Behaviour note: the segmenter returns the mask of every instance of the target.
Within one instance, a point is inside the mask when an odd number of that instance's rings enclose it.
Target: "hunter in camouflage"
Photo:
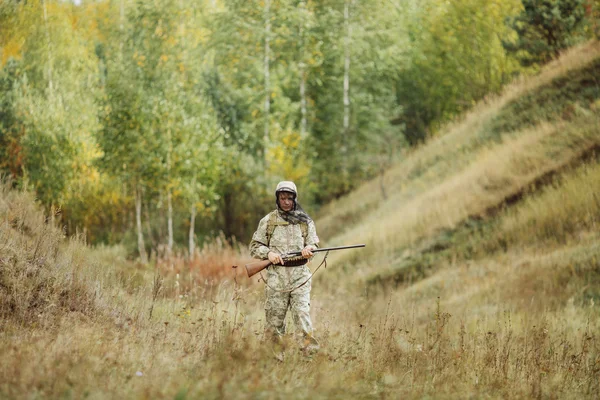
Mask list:
[[[278,184],[276,190],[276,199],[277,209],[262,218],[250,244],[250,250],[253,257],[265,260],[268,259],[274,264],[268,267],[265,279],[266,301],[265,305],[266,319],[266,333],[277,338],[281,337],[285,332],[285,318],[289,308],[297,331],[304,339],[304,350],[314,350],[318,346],[313,337],[313,330],[310,315],[311,272],[305,264],[313,255],[312,250],[316,250],[319,240],[313,220],[305,213],[297,202],[298,193],[295,184],[289,181],[283,181]],[[281,254],[302,251],[303,257],[297,261],[282,261]]]

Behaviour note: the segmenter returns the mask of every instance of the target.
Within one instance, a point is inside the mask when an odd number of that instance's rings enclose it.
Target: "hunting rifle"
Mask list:
[[[266,260],[257,261],[252,263],[246,264],[245,267],[249,277],[251,277],[266,268],[272,264],[270,260],[266,259]],[[312,251],[312,253],[340,250],[354,248],[358,248],[365,247],[365,244],[359,244],[355,245],[341,246],[336,247],[322,248],[318,248]],[[301,256],[303,252],[300,251],[288,253],[281,255],[284,261],[291,258]]]

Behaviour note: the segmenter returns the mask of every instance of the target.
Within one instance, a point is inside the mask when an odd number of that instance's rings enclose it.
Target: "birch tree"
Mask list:
[[[68,7],[63,4],[45,0],[39,3],[22,3],[16,7],[22,18],[22,28],[26,33],[22,43],[20,63],[23,73],[13,87],[12,97],[17,111],[16,117],[22,124],[24,133],[20,139],[22,153],[24,177],[47,207],[64,205],[69,195],[69,188],[84,168],[92,162],[89,150],[94,147],[93,134],[98,128],[96,99],[98,94],[95,58],[91,48],[83,41],[77,40],[78,34],[72,24]]]
[[[265,30],[264,39],[264,90],[265,94],[264,113],[264,147],[267,148],[269,143],[269,135],[270,99],[271,95],[270,86],[270,47],[271,25],[271,19],[270,0],[265,0],[264,9]]]
[[[344,105],[341,144],[342,162],[342,172],[344,185],[347,185],[348,179],[348,166],[346,162],[347,158],[348,149],[350,122],[350,68],[352,44],[352,25],[350,15],[354,0],[345,0],[344,5],[344,29],[345,33],[344,40],[344,60],[343,83],[343,107]]]

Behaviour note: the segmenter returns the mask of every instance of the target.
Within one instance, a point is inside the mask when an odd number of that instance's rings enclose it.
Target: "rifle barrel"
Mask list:
[[[340,246],[335,247],[323,248],[318,248],[314,250],[311,251],[314,253],[318,252],[331,251],[340,250],[353,248],[357,248],[366,247],[366,245],[364,244],[358,244],[354,245]],[[285,254],[285,256],[297,256],[302,254],[301,250],[298,252],[294,252]]]

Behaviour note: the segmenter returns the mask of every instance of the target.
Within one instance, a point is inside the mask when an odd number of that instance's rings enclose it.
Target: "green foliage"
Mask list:
[[[542,2],[535,0],[523,0],[524,9],[519,15],[511,18],[510,23],[518,34],[518,38],[513,41],[505,41],[504,45],[507,50],[515,55],[524,66],[545,63],[558,56],[560,51],[584,39],[583,28],[586,17],[586,7],[590,1],[586,0],[547,0]]]
[[[14,112],[12,126],[22,126],[18,158],[22,157],[22,166],[25,183],[33,187],[41,201],[47,205],[62,205],[68,202],[68,190],[78,176],[85,174],[86,166],[90,164],[95,154],[91,150],[93,134],[97,127],[95,72],[95,60],[91,57],[90,49],[87,43],[70,39],[77,34],[70,22],[67,10],[58,4],[20,4],[21,19],[15,18],[13,29],[24,35],[23,52],[19,67],[19,74],[8,94],[12,100]],[[39,24],[31,23],[29,18],[39,20]]]
[[[519,1],[441,0],[366,0],[201,1],[135,0],[85,2],[80,5],[54,0],[35,2],[4,1],[0,6],[0,170],[35,190],[45,206],[61,205],[69,231],[84,230],[93,241],[134,241],[134,192],[141,191],[143,230],[154,248],[165,242],[166,219],[173,215],[176,242],[186,243],[191,215],[197,213],[196,226],[200,238],[223,231],[228,237],[249,238],[259,217],[272,207],[272,189],[278,180],[294,179],[302,189],[303,202],[309,211],[350,191],[366,179],[378,175],[383,178],[404,145],[416,145],[435,133],[440,126],[490,93],[496,92],[520,70],[501,44],[526,40],[529,30],[516,30],[516,21],[528,12]],[[591,27],[596,10],[595,5],[587,11]],[[577,13],[572,27],[580,26]],[[521,123],[521,116],[509,122]]]
[[[361,181],[378,173],[380,156],[390,149],[399,147],[402,140],[403,127],[392,127],[389,121],[399,112],[394,97],[394,88],[390,83],[396,79],[398,71],[407,61],[402,34],[402,28],[398,26],[392,6],[389,2],[376,2],[372,4],[349,2],[349,22],[351,33],[348,37],[344,21],[344,1],[319,2],[315,7],[316,22],[313,35],[322,41],[323,59],[313,73],[315,78],[309,81],[309,92],[314,102],[314,118],[311,122],[310,145],[313,149],[314,159],[312,178],[315,201],[322,204],[345,193]],[[350,121],[348,132],[344,132],[342,123],[344,111],[343,98],[345,46],[348,46],[350,67],[349,75]],[[341,166],[348,170],[343,173]]]
[[[126,182],[145,180],[151,181],[158,171],[158,165],[161,161],[159,151],[159,139],[156,132],[151,132],[148,128],[147,116],[151,113],[142,92],[132,83],[132,79],[123,71],[113,71],[107,80],[105,102],[103,106],[102,122],[103,129],[98,133],[97,140],[103,153],[99,166],[103,169],[121,177]]]
[[[243,122],[247,118],[248,110],[248,105],[241,93],[235,91],[228,83],[224,81],[220,74],[217,70],[208,70],[203,75],[203,94],[210,102],[216,114],[219,126],[224,132],[224,144],[229,147],[234,147],[239,149],[240,151],[253,153],[258,151],[261,147],[261,143],[244,128]]]
[[[21,178],[23,173],[23,161],[22,146],[21,142],[23,134],[24,128],[21,122],[17,116],[17,112],[14,101],[14,87],[15,83],[18,79],[19,69],[19,63],[12,58],[0,72],[0,92],[2,95],[0,98],[0,173],[9,175],[14,178]]]
[[[170,2],[159,2],[155,4],[141,3],[130,12],[123,40],[122,54],[114,58],[108,68],[104,114],[104,128],[98,138],[104,152],[101,165],[106,171],[111,171],[126,182],[135,182],[157,189],[173,186],[173,179],[191,174],[193,170],[203,170],[205,174],[214,174],[215,165],[206,165],[205,159],[211,155],[218,156],[218,131],[208,105],[196,92],[190,65],[194,54],[186,54],[185,39],[179,35],[182,11],[172,6]],[[210,150],[207,146],[211,143],[215,146]]]
[[[396,121],[406,123],[406,137],[411,144],[422,142],[442,123],[468,108],[489,93],[497,92],[512,76],[516,69],[511,60],[506,57],[502,42],[514,38],[514,32],[505,25],[505,19],[518,13],[521,8],[520,1],[488,1],[468,0],[451,2],[432,0],[425,3],[404,21],[409,30],[411,62],[399,76],[396,82],[396,96],[398,104],[403,106],[403,112]]]

